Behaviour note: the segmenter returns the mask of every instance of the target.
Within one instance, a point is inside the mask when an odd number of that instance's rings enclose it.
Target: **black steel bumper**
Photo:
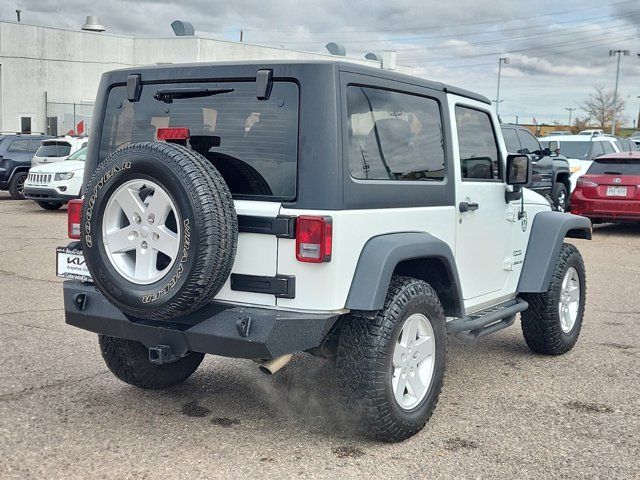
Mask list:
[[[138,341],[148,347],[169,346],[173,355],[181,356],[190,351],[213,354],[230,357],[270,359],[284,354],[302,351],[318,347],[339,316],[332,314],[311,314],[269,309],[233,306],[212,302],[195,313],[167,321],[130,320],[90,284],[70,280],[63,283],[66,324],[104,335]]]
[[[36,201],[45,201],[66,203],[70,200],[80,198],[76,195],[65,195],[60,193],[54,189],[50,189],[30,188],[24,187],[24,194],[26,198]]]

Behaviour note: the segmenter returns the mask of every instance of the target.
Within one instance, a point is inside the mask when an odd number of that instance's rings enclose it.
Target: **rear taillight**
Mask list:
[[[175,140],[186,140],[190,138],[190,131],[188,128],[180,127],[176,127],[172,128],[157,128],[157,139],[166,141]]]
[[[582,187],[598,187],[598,183],[590,179],[583,176],[582,176],[577,179],[576,185]]]
[[[68,237],[71,239],[80,239],[81,225],[81,215],[83,200],[78,199],[68,201]]]
[[[296,257],[298,261],[305,262],[315,263],[330,262],[332,253],[332,221],[331,217],[299,216],[296,221]]]

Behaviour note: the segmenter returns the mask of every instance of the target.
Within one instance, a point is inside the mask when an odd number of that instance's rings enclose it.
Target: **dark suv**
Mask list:
[[[24,199],[23,187],[31,164],[31,159],[43,140],[50,138],[50,136],[39,134],[0,134],[0,190],[8,190],[14,199]]]
[[[533,155],[533,180],[527,187],[544,196],[548,196],[557,211],[567,211],[569,207],[570,175],[570,167],[566,157],[559,155],[547,148],[542,147],[538,140],[526,127],[510,124],[503,124],[501,127],[508,153],[519,153]]]

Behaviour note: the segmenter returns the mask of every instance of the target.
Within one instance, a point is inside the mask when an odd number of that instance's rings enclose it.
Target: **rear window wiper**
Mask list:
[[[621,175],[621,173],[616,171],[605,171],[604,174],[613,175]]]
[[[220,89],[192,88],[185,88],[181,89],[164,89],[156,91],[153,96],[156,100],[166,103],[171,103],[177,99],[184,99],[205,97],[234,92],[234,88]]]

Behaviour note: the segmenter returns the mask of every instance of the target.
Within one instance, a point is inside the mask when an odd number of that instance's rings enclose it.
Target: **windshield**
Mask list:
[[[35,155],[39,157],[65,157],[70,154],[71,147],[69,143],[63,142],[55,142],[51,143],[43,143],[38,149]]]
[[[139,102],[128,102],[125,85],[111,88],[108,100],[101,138],[99,160],[103,159],[115,150],[136,142],[157,141],[157,128],[186,127],[190,133],[189,146],[212,162],[224,178],[235,198],[250,198],[263,197],[267,200],[294,200],[296,193],[298,126],[298,87],[294,82],[274,81],[269,99],[257,100],[255,82],[205,82],[182,84],[164,84],[144,85]]]
[[[85,161],[86,157],[87,147],[84,147],[67,157],[65,161]]]
[[[559,145],[560,153],[566,157],[570,158],[579,159],[587,159],[590,152],[591,142],[589,141],[574,141],[570,142],[564,141],[559,141]],[[549,146],[549,141],[541,141],[542,145],[546,148],[550,147]]]
[[[640,160],[630,159],[616,159],[610,160],[595,160],[589,168],[587,172],[589,174],[600,174],[623,175],[629,175],[640,176]]]

